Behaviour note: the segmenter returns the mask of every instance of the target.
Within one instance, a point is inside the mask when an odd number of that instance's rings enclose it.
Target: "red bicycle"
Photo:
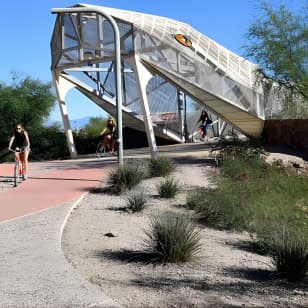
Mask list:
[[[19,174],[20,174],[20,168],[22,168],[22,163],[18,160],[17,160],[15,155],[14,156],[14,172],[13,177],[14,183],[14,187],[18,187],[17,186],[20,181],[18,180],[21,178]],[[15,150],[11,149],[9,150],[11,151],[15,154],[15,153],[19,153],[22,156],[24,152],[24,149],[20,148],[16,148]]]
[[[96,156],[99,158],[108,155],[114,155],[116,151],[115,141],[112,139],[103,138],[103,141],[100,141],[97,146],[96,151]],[[109,141],[113,140],[112,141],[112,142]]]

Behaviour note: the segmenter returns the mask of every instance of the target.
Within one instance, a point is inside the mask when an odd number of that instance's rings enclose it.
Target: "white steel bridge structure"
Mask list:
[[[155,154],[156,148],[155,135],[178,142],[185,142],[188,135],[196,129],[201,109],[206,108],[214,119],[219,119],[215,133],[220,134],[228,123],[246,136],[261,137],[264,120],[264,98],[262,88],[256,85],[255,78],[256,65],[228,50],[187,24],[163,17],[123,10],[85,4],[77,4],[68,8],[51,9],[57,15],[51,40],[51,69],[71,157],[77,156],[65,103],[65,96],[73,86],[109,114],[121,119],[120,125],[146,132],[151,154]],[[118,30],[119,38],[114,34]],[[120,100],[121,107],[117,106]],[[119,83],[121,88],[117,89]]]

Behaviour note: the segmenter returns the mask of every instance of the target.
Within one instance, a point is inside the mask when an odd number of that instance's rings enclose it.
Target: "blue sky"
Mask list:
[[[51,13],[51,8],[67,7],[79,2],[60,0],[29,0],[25,1],[15,0],[1,2],[0,35],[1,39],[0,82],[10,83],[12,71],[20,73],[45,82],[51,81],[50,64],[50,41],[56,16]],[[135,11],[162,16],[185,22],[212,39],[230,50],[240,55],[244,54],[243,45],[248,44],[245,35],[249,26],[260,14],[257,4],[259,0],[190,0],[185,1],[173,0],[162,1],[158,0],[107,0],[95,1],[85,2],[86,3]],[[77,119],[89,116],[104,116],[104,112],[82,96],[73,91],[67,95],[67,105],[69,113],[71,119]],[[284,2],[290,10],[299,11],[307,0],[288,0]],[[50,117],[55,120],[61,120],[57,105]],[[281,0],[268,0],[267,2],[276,6],[280,4]]]

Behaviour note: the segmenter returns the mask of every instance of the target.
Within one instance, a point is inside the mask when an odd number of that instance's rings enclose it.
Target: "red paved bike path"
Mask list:
[[[63,204],[70,201],[77,199],[94,187],[96,187],[103,178],[111,164],[105,161],[96,159],[58,161],[43,163],[29,163],[29,178],[25,181],[21,182],[17,187],[8,188],[0,192],[0,221],[4,221],[9,220]],[[11,174],[13,169],[13,164],[0,164],[0,176]]]

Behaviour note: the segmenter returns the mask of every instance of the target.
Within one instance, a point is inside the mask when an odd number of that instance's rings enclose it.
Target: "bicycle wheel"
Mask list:
[[[198,130],[194,132],[191,136],[192,143],[193,141],[194,143],[203,141],[202,134],[199,129]]]
[[[15,162],[14,167],[14,187],[16,187],[18,182],[18,164],[19,163]]]
[[[104,144],[105,143],[100,142],[97,146],[96,152],[96,156],[99,158],[105,156],[107,151],[106,152],[106,148]]]

